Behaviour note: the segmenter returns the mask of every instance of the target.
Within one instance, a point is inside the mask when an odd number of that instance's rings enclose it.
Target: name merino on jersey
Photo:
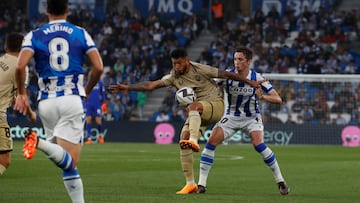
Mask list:
[[[38,100],[57,97],[67,95],[76,95],[85,96],[85,90],[83,84],[84,75],[82,66],[83,62],[83,56],[88,52],[96,48],[94,41],[85,29],[72,24],[64,20],[56,20],[28,33],[25,37],[22,45],[22,49],[27,49],[32,51],[35,53],[34,57],[36,62],[35,67],[39,77],[38,83],[39,89]]]
[[[256,88],[254,88],[249,85],[242,82],[231,80],[226,80],[224,88],[225,88],[225,105],[226,103],[225,111],[226,115],[230,115],[238,117],[250,117],[255,116],[260,113],[259,104],[256,94]],[[263,80],[264,79],[260,74],[253,71],[250,71],[247,77],[249,79],[255,81]],[[265,82],[260,85],[262,89],[266,94],[273,90],[272,86],[269,82]],[[235,68],[231,68],[226,71],[233,72],[237,72]]]
[[[55,24],[53,25],[52,25],[48,28],[44,30],[43,29],[44,34],[46,34],[47,36],[47,34],[59,31],[63,31],[69,33],[67,34],[72,34],[73,30],[73,29],[67,26],[59,25],[60,24]]]

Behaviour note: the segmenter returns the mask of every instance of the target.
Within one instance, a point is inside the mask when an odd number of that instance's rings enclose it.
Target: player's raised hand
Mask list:
[[[109,90],[113,93],[124,92],[128,91],[128,86],[120,83],[115,84],[117,85],[110,85],[108,86],[108,90]]]

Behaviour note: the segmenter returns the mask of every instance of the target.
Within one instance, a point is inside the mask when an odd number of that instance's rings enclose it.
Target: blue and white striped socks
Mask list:
[[[73,203],[84,203],[83,184],[80,176],[76,167],[75,169],[67,171],[63,171],[62,175],[63,177],[64,184]]]
[[[284,181],[284,179],[281,173],[281,172],[280,168],[276,159],[276,157],[272,150],[265,145],[265,143],[258,144],[260,145],[255,146],[255,150],[262,156],[265,164],[270,168],[277,183],[280,182]]]
[[[214,161],[214,158],[216,146],[209,143],[206,143],[205,147],[202,152],[201,154],[200,161],[200,173],[199,178],[198,185],[206,186],[207,178]]]

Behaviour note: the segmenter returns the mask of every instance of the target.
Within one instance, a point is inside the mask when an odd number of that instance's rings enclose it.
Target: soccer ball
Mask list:
[[[186,106],[191,103],[192,103],[196,100],[196,96],[194,90],[190,87],[184,87],[176,91],[175,97],[177,102],[180,106]]]

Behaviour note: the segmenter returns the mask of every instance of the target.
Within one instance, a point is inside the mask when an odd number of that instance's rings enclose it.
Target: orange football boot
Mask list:
[[[181,149],[192,149],[192,151],[197,152],[201,151],[200,150],[200,146],[196,143],[192,141],[188,140],[180,140],[179,144]]]
[[[187,194],[196,193],[198,189],[197,185],[195,184],[186,184],[181,190],[176,192],[176,194]]]
[[[99,134],[98,139],[99,144],[104,144],[104,138],[101,134],[100,136]]]
[[[25,159],[29,160],[33,158],[35,154],[37,145],[38,143],[38,139],[39,139],[36,133],[36,132],[33,131],[29,129],[30,130],[25,131],[24,133],[25,139],[25,143],[23,146],[23,154]]]

